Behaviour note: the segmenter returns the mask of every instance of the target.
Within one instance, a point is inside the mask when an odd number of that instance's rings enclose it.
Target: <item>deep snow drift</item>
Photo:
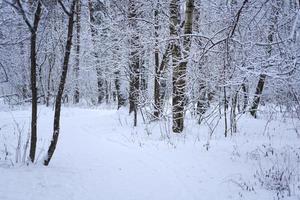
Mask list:
[[[238,126],[238,133],[227,138],[223,136],[222,120],[212,134],[207,124],[197,125],[194,120],[188,119],[184,135],[169,134],[168,122],[152,122],[146,125],[141,124],[136,128],[132,128],[132,118],[128,116],[127,110],[116,111],[111,109],[96,109],[62,108],[61,133],[56,151],[49,167],[44,167],[41,163],[48,147],[52,132],[53,113],[51,109],[39,106],[38,125],[38,147],[37,152],[38,160],[36,164],[28,166],[22,162],[24,149],[30,125],[30,109],[0,111],[0,200],[7,200],[121,200],[169,200],[195,200],[258,199],[300,199],[299,168],[300,139],[297,135],[298,121],[267,116],[260,119],[255,119],[244,117],[239,119]],[[19,133],[22,139],[18,149]]]

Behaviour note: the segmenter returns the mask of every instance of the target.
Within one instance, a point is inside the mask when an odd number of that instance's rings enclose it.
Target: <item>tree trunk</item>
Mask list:
[[[198,123],[200,124],[203,118],[204,113],[205,113],[208,108],[208,101],[206,97],[207,93],[207,89],[205,83],[202,81],[201,80],[199,91],[199,95],[197,103],[197,113],[199,116],[199,118]]]
[[[270,58],[272,53],[272,48],[271,43],[272,43],[274,39],[275,29],[276,23],[277,25],[279,9],[281,8],[281,3],[283,2],[279,0],[275,0],[275,5],[272,6],[272,11],[270,19],[270,25],[268,39],[269,44],[267,48],[267,54],[268,58]],[[257,84],[255,93],[252,105],[250,109],[250,113],[255,119],[257,116],[257,111],[260,101],[262,93],[264,88],[266,76],[266,74],[262,73],[261,75],[260,73],[258,84]]]
[[[227,137],[228,135],[228,125],[227,120],[228,122],[227,117],[227,111],[228,107],[227,92],[225,85],[223,88],[224,100],[224,136]]]
[[[30,40],[31,48],[30,58],[31,62],[31,80],[32,100],[32,110],[31,129],[31,133],[30,152],[29,156],[32,163],[35,159],[36,148],[37,136],[37,86],[36,82],[37,82],[36,78],[37,74],[36,72],[37,66],[37,55],[36,48],[37,32],[42,10],[41,7],[41,3],[39,0],[37,7],[34,17],[34,22],[33,26],[31,30],[31,42]]]
[[[246,109],[248,105],[248,95],[247,88],[245,83],[242,84],[243,98],[243,113],[247,112],[246,111]]]
[[[79,103],[80,94],[79,87],[79,79],[80,61],[80,37],[81,23],[80,25],[81,17],[81,0],[78,0],[76,6],[76,54],[74,71],[75,79],[75,88],[73,100],[75,104]]]
[[[102,70],[100,66],[100,63],[98,54],[94,49],[93,54],[96,60],[96,66],[97,84],[97,91],[98,95],[97,99],[97,103],[100,104],[102,103],[105,95],[104,86],[104,81],[102,75]],[[90,18],[90,24],[92,40],[95,49],[96,45],[95,37],[97,36],[97,31],[94,25],[96,22],[96,20],[94,14],[94,6],[92,0],[89,0],[88,3]]]
[[[68,29],[66,46],[62,70],[58,91],[56,98],[55,107],[54,120],[53,137],[47,153],[47,157],[44,161],[44,165],[48,165],[54,153],[58,139],[59,134],[60,130],[60,123],[61,103],[65,84],[66,80],[69,63],[69,60],[71,51],[72,43],[73,31],[74,21],[75,5],[77,0],[73,0],[71,6],[70,13],[68,13],[69,17],[68,22]]]
[[[48,74],[47,82],[47,86],[46,99],[46,107],[49,107],[50,101],[50,97],[51,93],[50,93],[51,75],[52,71],[52,67],[49,63],[50,66]]]
[[[105,96],[106,104],[108,104],[110,99],[110,93],[109,95],[110,88],[109,90],[110,86],[109,87],[110,83],[110,82],[106,80],[105,81]]]
[[[171,38],[177,38],[172,40],[172,50],[173,78],[172,82],[173,86],[172,103],[173,108],[172,112],[173,116],[173,132],[177,133],[182,132],[183,128],[183,108],[184,94],[182,94],[184,85],[179,86],[181,85],[179,84],[185,84],[185,80],[183,79],[186,78],[179,75],[183,74],[181,70],[181,74],[179,74],[180,66],[179,62],[181,50],[179,45],[178,36],[179,36],[177,28],[179,23],[180,13],[179,1],[177,0],[171,0],[170,7],[170,34]]]
[[[159,48],[158,43],[159,43],[158,39],[159,35],[158,30],[159,32],[159,25],[158,6],[158,1],[154,13],[155,27],[155,54],[154,52],[155,60],[155,71],[154,90],[154,116],[157,120],[160,117],[161,113],[161,108],[160,91],[160,75],[161,77],[159,62]]]
[[[238,99],[239,88],[233,95],[233,97],[231,99],[231,104],[230,121],[230,126],[231,136],[232,134],[237,132],[237,124],[236,111]]]
[[[260,102],[261,94],[262,94],[265,82],[266,76],[265,74],[261,74],[259,77],[259,79],[258,84],[257,84],[255,93],[253,102],[250,110],[250,114],[254,117],[256,118],[257,116],[257,112],[258,106]]]
[[[117,95],[117,108],[119,109],[120,107],[125,105],[126,100],[123,95],[121,90],[120,77],[120,71],[118,70],[114,73],[115,75],[115,87]]]
[[[43,99],[43,102],[41,103],[45,104],[46,102],[45,96],[46,97],[43,81],[42,72],[42,65],[44,64],[41,64],[38,68],[38,73],[39,81],[38,86],[39,84],[40,95]]]
[[[184,108],[186,99],[185,95],[186,79],[186,72],[190,48],[191,46],[191,36],[185,36],[183,42],[184,47],[183,52],[183,58],[181,55],[182,50],[179,44],[178,39],[173,40],[172,48],[173,70],[173,96],[172,101],[173,111],[173,126],[172,128],[174,133],[182,133],[184,126]],[[170,33],[172,38],[177,38],[179,35],[176,29],[178,28],[179,20],[179,0],[172,0],[170,6],[170,23],[171,21],[170,29]],[[185,19],[184,32],[185,35],[192,33],[193,13],[194,5],[194,0],[187,0],[186,3]]]
[[[129,113],[134,112],[134,126],[138,125],[137,124],[137,113],[139,96],[140,84],[140,57],[139,52],[140,46],[139,41],[139,37],[138,33],[134,33],[130,36],[130,49],[131,49],[129,61],[130,75],[129,101],[130,106]],[[134,0],[130,0],[129,3],[129,16],[128,14],[129,21],[129,25],[131,29],[131,30],[135,30],[135,32],[137,31],[137,22],[135,18],[136,18],[137,7],[136,2]]]
[[[21,96],[22,100],[24,100],[28,99],[28,94],[29,90],[28,90],[27,73],[27,68],[25,62],[26,64],[24,57],[25,59],[25,53],[26,55],[24,48],[24,42],[22,42],[24,41],[20,42],[20,53],[22,74],[22,82],[20,90],[21,88]],[[21,33],[20,35],[20,39],[22,37]],[[21,27],[21,24],[20,25]]]

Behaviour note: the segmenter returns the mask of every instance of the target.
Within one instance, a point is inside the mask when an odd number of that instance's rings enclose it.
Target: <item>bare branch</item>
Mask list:
[[[236,19],[235,19],[233,27],[231,32],[229,36],[230,37],[232,37],[235,31],[239,21],[241,14],[242,11],[248,1],[249,0],[244,0],[243,4],[242,5],[238,11],[236,15]]]
[[[32,25],[27,17],[22,5],[23,4],[19,1],[21,0],[16,0],[17,7],[15,4],[14,4],[5,0],[3,1],[7,3],[11,6],[15,9],[16,9],[16,11],[20,13],[23,19],[31,32],[34,32],[33,26]]]
[[[72,15],[70,13],[61,1],[61,0],[58,1],[58,2],[61,6],[64,12],[69,16]]]
[[[3,70],[5,78],[4,81],[0,81],[0,83],[3,83],[8,82],[8,76],[6,71],[4,67],[0,61],[0,65]]]

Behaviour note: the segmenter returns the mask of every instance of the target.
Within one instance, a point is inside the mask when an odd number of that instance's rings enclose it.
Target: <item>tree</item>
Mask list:
[[[23,7],[22,3],[20,0],[16,0],[15,5],[14,3],[10,3],[10,5],[14,7],[21,15],[29,30],[31,34],[30,39],[30,63],[31,75],[30,73],[31,81],[32,102],[31,113],[31,133],[30,148],[30,152],[29,156],[32,163],[35,159],[36,148],[37,138],[37,84],[37,71],[36,73],[37,67],[37,52],[36,48],[37,38],[37,33],[40,20],[42,12],[42,6],[41,1],[37,1],[37,6],[34,15],[33,24],[30,22]]]
[[[159,118],[161,114],[161,109],[160,90],[160,76],[159,59],[159,48],[158,43],[159,43],[158,39],[159,35],[158,30],[159,32],[159,9],[158,11],[159,2],[157,2],[156,5],[156,7],[154,11],[154,19],[155,25],[154,23],[155,33],[155,70],[154,89],[154,109],[155,109],[154,113],[154,117]]]
[[[93,0],[89,0],[88,3],[90,18],[90,24],[92,40],[95,49],[96,47],[96,38],[98,35],[99,34],[95,26],[101,24],[101,19],[99,19],[95,16],[97,16],[97,12],[101,12],[101,7],[102,9],[104,5],[103,4],[101,1],[95,2]],[[97,83],[97,88],[98,94],[97,103],[100,104],[102,103],[105,96],[104,85],[103,73],[103,69],[101,67],[100,59],[98,53],[94,49],[93,54],[96,61],[96,65]]]
[[[183,46],[182,50],[178,39],[179,35],[179,16],[180,14],[179,1],[175,0],[172,0],[170,4],[170,34],[173,41],[172,46],[172,51],[173,73],[173,95],[172,99],[173,113],[173,126],[172,128],[174,133],[182,133],[184,126],[184,107],[187,100],[185,95],[186,83],[187,64],[188,64],[189,53],[191,46],[191,39],[193,20],[194,0],[187,0],[186,3],[185,20],[184,29]]]
[[[269,45],[267,47],[267,57],[270,58],[272,54],[272,47],[271,43],[274,41],[275,29],[278,20],[279,10],[281,6],[281,1],[277,0],[273,0],[274,2],[274,4],[272,6],[272,12],[270,18],[269,33],[267,38],[268,40]],[[250,109],[250,113],[255,119],[257,116],[257,111],[264,88],[265,82],[267,76],[264,72],[259,75],[259,79],[256,88],[253,101]]]
[[[81,17],[81,0],[78,0],[76,6],[76,58],[74,70],[75,78],[75,83],[74,100],[74,104],[79,103],[79,94],[80,96],[79,87],[79,75],[80,57],[80,37],[81,23],[80,25]]]
[[[165,52],[162,56],[161,61],[160,63],[159,54],[159,33],[160,29],[159,18],[160,18],[159,13],[160,15],[159,8],[160,2],[157,0],[156,5],[156,7],[154,11],[154,23],[155,33],[154,31],[155,38],[154,59],[155,66],[154,87],[154,111],[153,115],[157,120],[161,116],[163,107],[164,95],[166,89],[165,86],[165,80],[163,80],[165,72],[166,72],[167,66],[169,62],[171,53],[171,41],[166,44]]]
[[[140,46],[139,40],[140,40],[139,34],[137,31],[137,19],[136,21],[137,13],[137,7],[138,9],[137,2],[134,0],[129,0],[128,14],[129,24],[130,29],[134,31],[130,34],[129,42],[130,46],[129,61],[130,78],[129,89],[129,113],[134,113],[134,126],[138,125],[137,124],[137,115],[140,87],[140,74],[141,76],[140,69],[140,56],[139,52]]]
[[[65,49],[65,53],[63,61],[62,70],[60,78],[60,84],[59,82],[58,92],[56,96],[55,106],[54,121],[53,134],[50,146],[49,147],[47,152],[47,156],[44,161],[44,165],[48,165],[55,151],[60,131],[60,118],[61,108],[62,98],[66,81],[69,64],[70,55],[71,51],[73,34],[74,20],[75,11],[75,7],[76,3],[79,0],[73,0],[71,4],[70,11],[67,11],[67,10],[63,3],[60,0],[59,2],[65,12],[68,16],[68,24],[67,39]]]

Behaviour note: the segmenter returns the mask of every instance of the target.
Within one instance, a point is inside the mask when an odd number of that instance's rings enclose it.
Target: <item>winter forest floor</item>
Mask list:
[[[49,166],[45,167],[41,164],[52,134],[53,111],[49,108],[39,106],[38,125],[38,148],[37,152],[38,160],[36,164],[28,166],[22,163],[24,147],[30,123],[30,108],[25,108],[14,110],[3,108],[0,112],[0,200],[121,200],[209,200],[245,199],[249,200],[300,199],[300,157],[300,139],[296,129],[300,127],[299,121],[266,114],[259,119],[253,119],[248,116],[241,117],[238,122],[238,133],[225,139],[222,120],[210,137],[210,131],[205,124],[199,125],[188,116],[186,122],[186,128],[183,135],[169,134],[167,122],[153,122],[146,125],[141,124],[136,128],[132,128],[132,118],[128,115],[127,110],[119,110],[104,108],[91,109],[64,107],[62,111],[61,132],[55,154]],[[20,132],[22,140],[19,151],[17,145]]]

